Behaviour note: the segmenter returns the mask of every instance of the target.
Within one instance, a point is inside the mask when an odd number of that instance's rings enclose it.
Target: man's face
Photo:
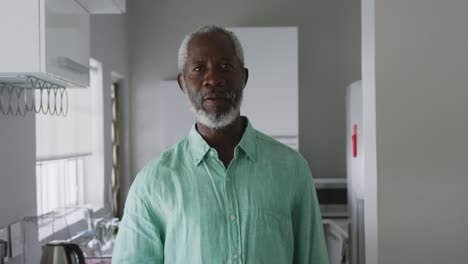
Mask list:
[[[183,78],[184,89],[195,113],[199,121],[204,118],[210,124],[204,124],[212,127],[220,127],[230,124],[239,114],[239,110],[242,97],[242,92],[247,80],[247,70],[243,68],[235,53],[234,46],[227,37],[221,34],[209,33],[195,37],[191,40],[188,46],[188,56],[184,71],[184,75],[178,78]]]

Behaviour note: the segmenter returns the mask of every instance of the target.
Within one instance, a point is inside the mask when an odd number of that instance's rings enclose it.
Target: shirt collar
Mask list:
[[[252,161],[255,161],[256,155],[256,131],[252,126],[250,122],[247,117],[242,117],[246,119],[247,124],[246,128],[242,137],[237,147],[240,147],[247,155]]]
[[[202,161],[211,148],[208,144],[199,133],[196,128],[196,124],[194,124],[191,129],[188,136],[189,146],[193,161],[197,167],[201,161]],[[236,147],[242,149],[251,160],[255,162],[256,152],[256,135],[255,130],[252,126],[250,122],[246,117],[242,117],[247,121],[247,125],[243,135],[240,141]]]

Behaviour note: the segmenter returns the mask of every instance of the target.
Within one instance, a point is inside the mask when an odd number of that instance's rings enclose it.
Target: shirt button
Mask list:
[[[226,181],[229,182],[230,181],[230,177],[226,177]]]
[[[213,150],[211,151],[210,152],[211,157],[212,156],[216,155],[215,154]]]
[[[236,254],[233,256],[235,260],[238,260],[239,259],[239,255]]]
[[[231,215],[230,218],[233,222],[235,220],[238,218],[234,215]]]

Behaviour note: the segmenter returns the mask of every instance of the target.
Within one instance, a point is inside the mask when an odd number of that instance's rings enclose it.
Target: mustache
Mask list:
[[[210,94],[202,96],[203,101],[204,100],[211,99],[223,98],[221,99],[230,99],[234,96],[230,94]]]
[[[202,94],[198,94],[197,98],[203,100],[219,98],[227,99],[231,99],[235,98],[236,95],[235,92],[231,91],[227,92],[218,92]]]

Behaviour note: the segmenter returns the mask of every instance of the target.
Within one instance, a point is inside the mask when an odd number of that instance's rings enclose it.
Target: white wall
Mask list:
[[[468,258],[468,196],[466,190],[468,183],[468,139],[468,38],[467,1],[407,0],[375,0],[375,83],[377,170],[376,178],[378,213],[378,264],[411,263],[465,263]]]
[[[314,177],[345,177],[345,87],[353,81],[360,79],[360,0],[341,1],[331,0],[312,1],[300,0],[289,1],[285,0],[227,1],[212,0],[198,1],[162,1],[141,0],[129,2],[129,17],[130,67],[132,94],[132,153],[132,176],[150,159],[164,151],[159,139],[158,110],[159,83],[163,80],[175,79],[177,72],[177,51],[180,43],[185,35],[202,25],[215,24],[222,26],[299,26],[299,120],[300,150],[310,163]]]

